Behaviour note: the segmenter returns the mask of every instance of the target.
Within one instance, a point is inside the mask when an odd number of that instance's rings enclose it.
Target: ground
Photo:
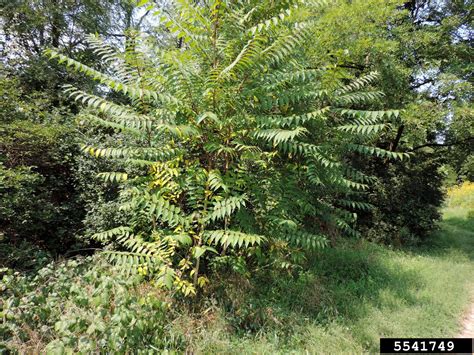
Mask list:
[[[473,303],[470,308],[462,322],[462,330],[459,336],[459,337],[464,338],[474,338],[474,303]]]

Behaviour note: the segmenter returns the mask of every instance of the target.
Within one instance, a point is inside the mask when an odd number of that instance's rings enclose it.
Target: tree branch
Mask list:
[[[402,137],[405,126],[403,124],[398,127],[397,134],[393,142],[390,143],[390,147],[389,150],[393,152],[394,151],[396,150]]]
[[[339,64],[338,66],[342,68],[354,69],[361,70],[361,71],[366,69],[367,67],[363,65],[355,63],[346,63],[344,64]]]
[[[411,85],[410,87],[412,90],[415,89],[420,88],[422,86],[427,84],[432,83],[436,80],[434,79],[428,79],[424,81],[422,81],[422,82]]]
[[[469,137],[467,138],[462,140],[449,143],[428,143],[415,147],[410,150],[406,151],[408,152],[412,152],[425,147],[447,147],[465,144],[471,142],[469,141],[473,141],[474,143],[474,137]]]

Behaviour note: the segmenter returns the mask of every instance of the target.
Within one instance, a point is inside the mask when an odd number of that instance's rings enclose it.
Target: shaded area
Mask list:
[[[450,252],[456,252],[473,260],[474,260],[474,216],[468,210],[460,208],[449,208],[445,210],[444,219],[441,224],[441,230],[434,235],[427,244],[415,251],[416,252],[421,252],[428,255],[439,256],[443,256]]]
[[[363,241],[347,241],[335,248],[325,250],[310,257],[308,271],[296,277],[284,274],[266,273],[260,275],[248,283],[238,279],[229,279],[222,286],[218,299],[223,300],[219,305],[226,323],[231,327],[224,333],[231,338],[222,341],[220,346],[210,344],[208,340],[196,341],[196,348],[205,351],[257,352],[283,352],[297,349],[328,352],[342,350],[330,337],[340,336],[345,351],[378,351],[378,338],[382,336],[455,336],[465,307],[469,301],[470,283],[474,276],[474,236],[473,221],[465,212],[446,216],[439,231],[422,247],[403,250],[390,248]]]

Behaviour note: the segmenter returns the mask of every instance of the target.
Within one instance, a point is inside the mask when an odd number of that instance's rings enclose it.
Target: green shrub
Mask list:
[[[91,242],[91,236],[98,232],[110,229],[125,224],[129,216],[124,210],[119,210],[122,202],[119,198],[120,196],[120,185],[108,182],[98,176],[101,172],[108,171],[113,171],[123,169],[132,174],[137,167],[124,166],[124,164],[114,159],[107,160],[99,159],[83,154],[77,154],[75,157],[75,163],[74,178],[76,187],[80,194],[80,199],[85,211],[84,217],[82,221],[81,240],[85,243]],[[81,116],[77,116],[78,128],[81,136],[88,137],[88,142],[94,141],[97,145],[103,144],[120,146],[132,139],[133,142],[133,137],[129,137],[116,130],[112,130],[98,127],[90,122],[81,120]]]
[[[26,276],[7,268],[2,269],[3,277],[0,285],[3,300],[1,318],[6,320],[0,328],[0,337],[10,349],[21,353],[38,351],[42,353],[49,350],[53,352],[110,353],[146,351],[150,352],[171,347],[175,349],[182,347],[182,340],[178,337],[170,335],[168,331],[167,312],[168,304],[154,286],[139,284],[140,279],[136,277],[124,277],[97,258],[87,258],[51,263],[33,275]]]
[[[37,218],[44,218],[47,213],[47,208],[40,208],[43,201],[43,196],[36,196],[36,187],[40,184],[44,182],[44,179],[40,174],[32,172],[30,167],[20,167],[13,169],[7,169],[0,162],[0,219],[2,226],[1,230],[8,235],[30,231],[35,228]]]
[[[0,143],[0,230],[11,240],[17,242],[24,240],[41,244],[52,250],[60,251],[65,249],[74,242],[74,236],[78,231],[84,213],[74,178],[74,156],[78,150],[76,144],[73,131],[66,126],[53,124],[45,125],[24,120],[0,124],[0,134],[2,138]]]
[[[34,244],[24,241],[20,241],[19,243],[13,244],[6,240],[0,235],[0,268],[10,268],[16,271],[30,272],[35,271],[44,267],[50,262],[52,261],[52,257],[50,253]]]
[[[410,160],[403,162],[374,161],[368,168],[377,178],[369,193],[369,201],[374,207],[370,212],[362,215],[359,221],[364,229],[363,233],[368,239],[383,243],[399,245],[404,244],[415,244],[429,237],[431,232],[436,229],[441,216],[440,212],[444,199],[443,184],[444,176],[439,170],[442,160],[428,153],[418,152]]]
[[[461,171],[462,176],[468,181],[474,182],[474,154],[470,154],[466,159],[462,166]]]

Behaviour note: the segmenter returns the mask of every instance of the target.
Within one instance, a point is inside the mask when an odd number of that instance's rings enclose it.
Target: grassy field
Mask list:
[[[409,250],[395,250],[365,242],[348,244],[335,249],[329,249],[314,257],[310,271],[297,280],[290,277],[272,281],[270,276],[254,281],[257,286],[247,285],[245,301],[236,301],[227,306],[235,316],[229,321],[229,313],[213,315],[207,325],[192,332],[193,351],[207,353],[214,352],[237,353],[317,353],[378,352],[379,337],[450,337],[458,334],[462,317],[474,294],[474,219],[468,217],[466,208],[446,208],[443,224],[427,246]],[[248,330],[236,333],[235,328]],[[239,299],[242,295],[236,294],[234,299]]]

